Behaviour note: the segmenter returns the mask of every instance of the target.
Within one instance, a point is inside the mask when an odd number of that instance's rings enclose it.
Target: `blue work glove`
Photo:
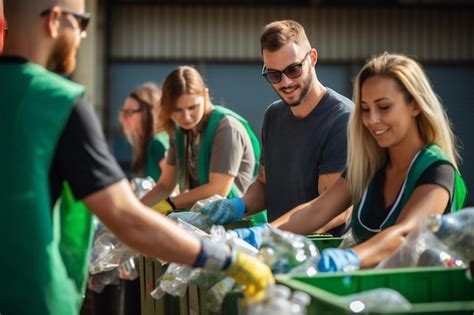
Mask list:
[[[247,228],[242,228],[233,230],[237,235],[237,237],[241,239],[258,249],[260,248],[262,241],[262,232],[269,229],[271,225],[267,224],[263,224],[265,225],[255,227]]]
[[[348,268],[357,270],[360,266],[361,261],[358,255],[351,249],[345,249],[329,248],[322,251],[320,259],[317,264],[318,271],[323,272],[329,272],[346,271]]]
[[[201,213],[210,217],[208,223],[216,225],[222,225],[228,223],[233,223],[239,221],[243,216],[246,210],[246,206],[241,198],[233,198],[231,199],[223,199],[215,201],[211,203],[202,209]]]

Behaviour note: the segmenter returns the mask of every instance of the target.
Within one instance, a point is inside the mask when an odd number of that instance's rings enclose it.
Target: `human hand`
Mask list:
[[[176,208],[172,201],[171,200],[169,196],[168,198],[167,198],[152,206],[152,210],[153,209],[164,215],[166,215],[173,211],[174,210],[176,210]]]
[[[317,264],[318,271],[323,272],[328,272],[347,271],[348,268],[355,269],[359,269],[361,262],[359,256],[351,249],[345,249],[329,248],[322,251],[321,256]]]
[[[268,223],[263,225],[249,228],[242,228],[233,230],[233,231],[237,236],[237,237],[241,239],[258,249],[260,248],[262,241],[262,235],[263,231],[267,230],[271,227]]]
[[[248,297],[254,296],[259,296],[263,294],[267,288],[275,282],[271,271],[269,267],[255,257],[251,256],[239,251],[235,251],[230,266],[226,269],[226,274],[234,279],[238,283],[245,286],[244,295]]]
[[[230,199],[223,199],[217,200],[211,203],[202,209],[201,214],[210,216],[209,222],[210,224],[221,225],[227,223],[232,223],[242,219],[246,209],[246,206],[241,198],[234,198]]]

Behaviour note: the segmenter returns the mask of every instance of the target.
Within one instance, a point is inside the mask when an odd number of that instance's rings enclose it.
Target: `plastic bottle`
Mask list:
[[[306,293],[301,291],[295,291],[290,302],[291,302],[291,310],[290,314],[295,315],[306,315],[307,313],[306,309],[308,305],[309,305],[311,300],[310,296]]]
[[[428,248],[420,254],[417,263],[417,267],[429,266],[452,267],[464,267],[465,265],[462,260],[440,249],[436,248]]]
[[[429,216],[426,222],[426,227],[440,240],[449,248],[455,251],[460,257],[466,261],[474,260],[474,208],[469,208],[445,216],[437,215]]]
[[[286,274],[297,268],[299,273],[307,273],[305,269],[314,269],[312,261],[319,256],[317,249],[313,243],[307,238],[303,236],[279,230],[274,228],[270,228],[262,233],[262,244],[259,250],[258,258],[265,263],[270,266],[274,274]]]
[[[235,283],[234,279],[227,277],[213,286],[208,293],[208,307],[210,311],[214,312],[218,312],[221,310],[222,304],[227,293],[231,291]]]
[[[291,290],[287,287],[280,285],[275,285],[269,289],[268,296],[268,301],[263,310],[263,314],[280,315],[286,315],[290,314],[292,305],[289,300],[291,294]]]

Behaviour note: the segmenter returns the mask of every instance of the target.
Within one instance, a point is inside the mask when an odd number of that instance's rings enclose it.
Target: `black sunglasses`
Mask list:
[[[293,79],[295,79],[301,76],[303,71],[302,72],[302,67],[304,62],[309,55],[310,51],[308,51],[301,62],[296,64],[291,65],[287,67],[282,71],[276,70],[267,70],[266,66],[264,65],[262,69],[262,74],[270,84],[277,84],[281,82],[282,76],[284,73],[288,78]]]
[[[74,12],[66,9],[62,9],[62,13],[69,14],[75,18],[78,23],[81,32],[85,31],[89,23],[91,16],[91,14],[86,12],[82,13]],[[40,16],[43,17],[50,15],[52,9],[46,9],[40,13]]]

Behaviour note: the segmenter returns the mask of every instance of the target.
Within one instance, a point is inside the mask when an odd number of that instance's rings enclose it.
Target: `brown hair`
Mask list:
[[[293,42],[310,50],[311,46],[307,37],[304,29],[302,25],[297,22],[293,20],[282,20],[280,21],[275,21],[268,24],[263,28],[260,39],[261,52],[266,49],[272,52],[276,51],[288,43]]]
[[[128,97],[133,99],[138,102],[139,107],[142,111],[140,127],[138,134],[139,138],[138,144],[133,149],[134,153],[132,165],[132,173],[135,175],[141,174],[145,167],[147,147],[149,140],[156,134],[162,131],[163,129],[159,123],[158,119],[161,93],[161,89],[155,84],[151,82],[148,82],[137,87],[130,93]]]
[[[207,87],[202,77],[195,68],[188,66],[180,66],[171,72],[166,78],[162,87],[162,95],[160,105],[161,109],[159,117],[164,129],[171,135],[175,132],[175,124],[171,118],[171,115],[175,109],[178,98],[184,95],[192,94],[205,96]],[[210,108],[209,100],[206,100],[205,106]],[[205,110],[206,115],[209,110]]]

